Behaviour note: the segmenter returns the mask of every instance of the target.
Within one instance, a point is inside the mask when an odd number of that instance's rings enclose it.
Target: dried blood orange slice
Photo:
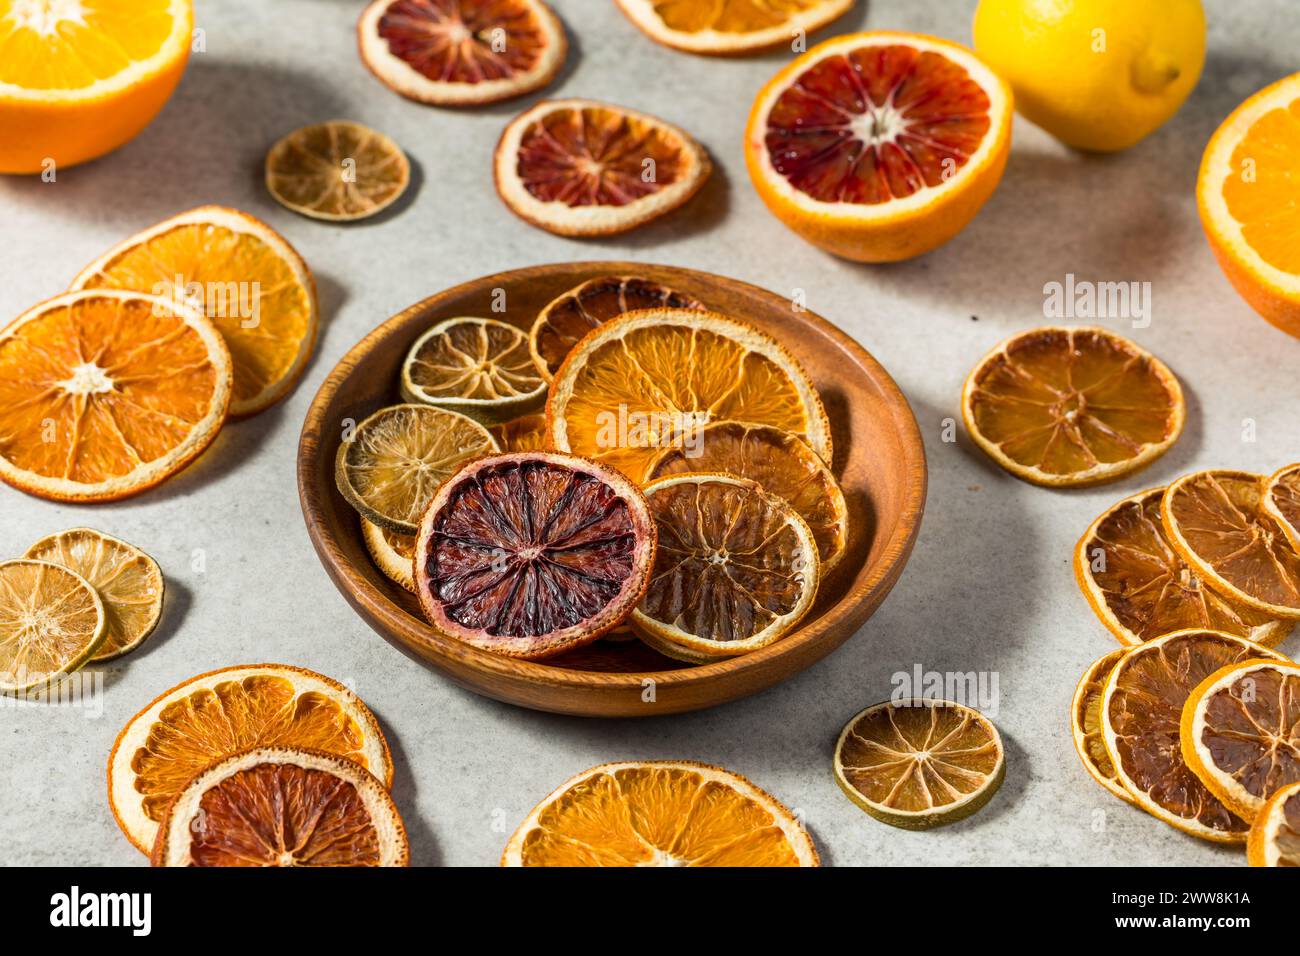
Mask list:
[[[1081,538],[1075,550],[1074,567],[1077,582],[1095,613],[1121,643],[1131,646],[1172,631],[1193,628],[1224,631],[1270,647],[1277,645],[1293,628],[1292,622],[1272,617],[1223,597],[1185,563],[1171,544],[1160,519],[1164,488],[1155,488],[1123,500],[1102,514]]]
[[[796,37],[820,29],[846,12],[855,0],[713,0],[705,3],[679,0],[617,0],[619,6],[635,25],[657,42],[684,51],[709,55],[740,55],[791,44]]]
[[[1247,857],[1251,866],[1262,867],[1300,867],[1300,782],[1285,787],[1273,794],[1255,819],[1247,840]]]
[[[361,521],[363,539],[375,564],[387,577],[414,594],[415,588],[413,573],[414,536],[391,531],[374,524],[362,516]]]
[[[1300,462],[1282,468],[1267,480],[1263,494],[1263,508],[1277,523],[1288,539],[1293,549],[1300,554]]]
[[[655,528],[640,490],[622,475],[597,463],[554,452],[526,452],[482,458],[465,466],[440,487],[419,524],[414,565],[418,599],[427,618],[439,631],[479,648],[512,657],[538,659],[587,644],[623,621],[643,595],[655,555]]]
[[[629,276],[602,276],[587,281],[561,295],[544,307],[531,327],[530,350],[536,366],[548,382],[552,380],[570,351],[583,337],[600,324],[627,312],[651,308],[704,309],[703,305],[693,298],[650,280]]]
[[[1133,343],[1102,328],[1046,326],[1019,333],[1000,344],[979,362],[966,379],[962,400],[963,419],[974,442],[999,465],[1020,479],[1046,486],[1081,486],[1112,480],[1143,467],[1164,453],[1180,436],[1185,418],[1185,403],[1179,382],[1162,362]]]
[[[1102,738],[1100,711],[1106,681],[1118,661],[1125,653],[1124,649],[1117,649],[1093,662],[1078,683],[1071,707],[1071,726],[1075,749],[1089,775],[1111,793],[1130,803],[1134,800],[1120,783]]]
[[[332,753],[296,747],[260,747],[233,754],[207,767],[181,789],[164,817],[150,856],[153,867],[401,867],[409,864],[409,846],[403,822],[384,784],[358,764]]]
[[[410,166],[405,153],[388,136],[355,122],[334,120],[300,128],[282,138],[268,152],[265,162],[265,182],[268,190],[280,204],[307,217],[328,221],[354,221],[377,214],[399,199],[409,184]]]
[[[496,190],[509,208],[528,223],[564,236],[605,236],[630,230],[682,206],[701,188],[711,172],[711,162],[703,147],[684,131],[653,116],[590,100],[571,99],[540,102],[508,124],[497,145],[494,163]]]
[[[548,84],[562,68],[568,47],[562,24],[546,4],[537,0],[375,0],[361,14],[357,27],[360,55],[367,68],[391,89],[408,98],[428,104],[453,106],[487,104],[532,92]]]
[[[107,616],[102,601],[92,585],[74,571],[45,561],[22,559],[0,563],[0,693],[17,694],[44,687],[62,676],[76,671],[91,659],[105,640],[107,632]]]
[[[893,261],[925,253],[952,238],[970,221],[998,185],[1009,153],[1012,106],[1011,89],[965,47],[932,37],[883,31],[844,36],[822,43],[784,68],[761,90],[751,110],[745,136],[746,165],[756,189],[773,214],[806,240],[835,254],[861,261]]]
[[[540,450],[549,450],[551,446],[550,434],[544,414],[536,414],[524,416],[491,428],[490,431],[503,452],[520,452]]]
[[[1136,804],[1159,819],[1183,831],[1213,842],[1242,842],[1249,827],[1206,787],[1182,759],[1180,728],[1184,704],[1200,682],[1223,666],[1255,658],[1284,661],[1284,656],[1239,637],[1215,631],[1190,629],[1163,636],[1126,650],[1107,679],[1101,706],[1102,738],[1120,784],[1130,793]]]

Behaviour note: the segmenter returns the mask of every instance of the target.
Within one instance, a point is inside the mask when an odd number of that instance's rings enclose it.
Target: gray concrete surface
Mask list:
[[[751,98],[787,55],[732,61],[697,58],[656,47],[605,1],[556,0],[573,42],[568,65],[548,93],[596,97],[663,115],[695,132],[716,159],[714,179],[685,211],[624,238],[589,243],[550,236],[518,221],[495,198],[489,162],[500,128],[524,103],[458,112],[421,107],[386,91],[358,62],[352,30],[361,0],[199,0],[198,20],[208,37],[167,109],[135,142],[97,163],[61,172],[56,183],[0,177],[0,317],[60,291],[83,264],[136,229],[203,202],[233,204],[266,219],[298,245],[319,278],[324,317],[318,352],[296,392],[272,411],[229,427],[198,465],[154,493],[110,507],[61,507],[0,487],[0,554],[16,555],[41,534],[90,523],[141,545],[159,558],[171,588],[165,624],[148,648],[104,669],[102,709],[0,709],[0,860],[10,864],[142,864],[108,813],[104,761],[119,727],[155,694],[198,672],[235,663],[277,659],[348,680],[381,717],[397,757],[396,794],[418,864],[491,865],[530,806],[571,773],[619,758],[698,758],[740,771],[802,813],[829,864],[1238,864],[1241,851],[1209,847],[1115,800],[1086,778],[1070,745],[1066,711],[1076,680],[1089,661],[1115,646],[1075,589],[1069,559],[1078,534],[1112,501],[1201,466],[1269,470],[1300,455],[1294,412],[1300,343],[1267,326],[1235,295],[1210,256],[1195,212],[1194,181],[1203,146],[1221,119],[1248,94],[1295,69],[1300,23],[1287,0],[1210,4],[1210,55],[1200,86],[1174,120],[1130,152],[1104,158],[1077,156],[1019,118],[1003,184],[971,226],[942,250],[907,264],[871,267],[839,261],[804,244],[768,214],[749,184],[739,144]],[[305,533],[293,479],[299,425],[315,390],[337,359],[377,322],[432,292],[485,273],[538,263],[580,258],[624,258],[709,269],[785,292],[806,289],[809,305],[857,338],[891,370],[912,403],[926,440],[932,476],[925,523],[909,568],[881,611],[836,654],[767,694],[704,713],[652,720],[596,721],[536,714],[471,695],[405,658],[364,626],[325,577]],[[1190,424],[1178,446],[1144,473],[1106,488],[1063,494],[1024,485],[995,469],[963,436],[945,442],[944,421],[957,416],[960,385],[971,364],[1000,338],[1043,321],[1043,286],[1070,273],[1081,279],[1152,282],[1152,324],[1135,332],[1126,318],[1102,320],[1157,352],[1181,377],[1189,397]],[[910,834],[872,821],[844,799],[829,775],[831,747],[843,722],[861,707],[890,696],[892,674],[913,669],[986,672],[998,678],[997,720],[1010,750],[1006,785],[981,814],[942,831]],[[392,215],[348,228],[310,222],[278,207],[261,188],[264,150],[293,127],[337,116],[383,129],[406,148],[418,172],[412,196]],[[913,29],[969,42],[973,0],[871,0],[831,29]]]

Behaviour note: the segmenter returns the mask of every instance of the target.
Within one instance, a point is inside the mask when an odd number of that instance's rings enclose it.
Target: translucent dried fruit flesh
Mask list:
[[[1283,469],[1271,477],[1266,488],[1264,504],[1268,512],[1278,523],[1288,538],[1294,550],[1300,553],[1300,463]]]
[[[433,399],[449,397],[486,401],[515,398],[538,393],[545,385],[531,358],[525,333],[503,322],[477,319],[462,319],[440,324],[437,333],[423,339],[411,355],[404,370],[410,381],[423,395]]]
[[[703,4],[696,0],[653,0],[653,10],[667,28],[686,33],[696,33],[710,30],[719,32],[744,34],[781,26],[792,16],[824,5],[824,0],[719,0]]]
[[[1269,265],[1287,274],[1300,274],[1300,221],[1294,204],[1295,180],[1300,171],[1296,158],[1300,153],[1300,98],[1262,114],[1249,128],[1233,148],[1231,160],[1232,174],[1225,177],[1221,189],[1228,212],[1241,225],[1241,237]],[[1253,173],[1249,176],[1241,174],[1247,168]]]
[[[341,121],[332,121],[301,128],[278,142],[268,154],[266,162],[266,185],[278,202],[305,215],[329,219],[358,219],[377,213],[400,197],[409,184],[409,163],[403,152],[389,137],[356,123]]]
[[[18,560],[0,564],[0,690],[18,690],[39,685],[56,675],[75,668],[88,658],[105,633],[105,617],[101,601],[84,579],[64,568],[38,561]]]
[[[537,414],[524,416],[494,427],[490,431],[502,450],[506,452],[523,452],[549,449],[551,443],[549,430],[544,415]]]
[[[514,0],[394,0],[378,20],[378,32],[391,53],[429,80],[440,82],[471,83],[512,78],[535,67],[548,46],[548,35],[530,5]]]
[[[1101,717],[1101,707],[1106,680],[1124,653],[1123,649],[1114,651],[1095,662],[1084,675],[1076,692],[1072,715],[1072,727],[1078,752],[1090,773],[1114,792],[1123,792],[1123,785],[1119,782],[1114,765],[1104,745]]]

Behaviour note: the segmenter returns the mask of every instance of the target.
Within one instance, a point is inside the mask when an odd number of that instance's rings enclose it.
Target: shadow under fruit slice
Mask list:
[[[1101,710],[1103,740],[1119,780],[1140,808],[1180,830],[1213,842],[1243,842],[1249,826],[1220,801],[1187,766],[1181,753],[1180,730],[1183,708],[1190,694],[1204,679],[1226,665],[1255,658],[1285,661],[1283,656],[1244,639],[1217,631],[1189,629],[1162,636],[1125,651],[1107,679]]]
[[[1247,857],[1251,866],[1262,867],[1300,867],[1300,783],[1288,786],[1274,793],[1265,804],[1252,826],[1247,842]]]
[[[843,14],[853,5],[854,0],[719,0],[710,3],[684,2],[677,0],[617,0],[618,5],[637,27],[657,42],[678,49],[699,54],[728,56],[744,54],[786,45],[795,37],[818,30]]]
[[[1294,550],[1300,553],[1300,462],[1282,468],[1267,480],[1263,494],[1263,508],[1274,519],[1285,534]]]
[[[1164,453],[1180,436],[1185,418],[1185,403],[1179,382],[1162,362],[1130,341],[1101,328],[1045,326],[1020,333],[1002,343],[980,361],[967,378],[963,392],[963,418],[973,440],[994,461],[1019,479],[1046,486],[1079,486],[1109,481],[1143,467]]]
[[[265,162],[265,182],[269,193],[283,206],[310,218],[331,221],[352,221],[375,215],[396,201],[406,190],[410,177],[409,161],[399,146],[387,136],[355,122],[336,120],[297,129],[277,142],[267,154]]]
[[[116,820],[134,847],[149,854],[167,806],[193,777],[220,758],[254,747],[275,746],[316,749],[343,756],[368,769],[389,786],[393,770],[388,745],[373,714],[355,694],[328,677],[301,668],[276,664],[236,666],[199,675],[163,693],[130,720],[117,737],[108,760],[109,803]]]
[[[376,566],[390,579],[408,591],[415,593],[415,586],[413,574],[414,536],[384,529],[362,517],[361,522],[363,539]]]
[[[643,761],[603,764],[576,775],[558,787],[531,811],[508,841],[501,860],[502,867],[692,866],[701,867],[808,867],[820,865],[816,848],[803,826],[780,802],[738,774],[695,761]]]
[[[153,867],[400,867],[409,865],[409,847],[404,825],[384,783],[355,762],[321,750],[278,746],[249,749],[223,758],[200,772],[180,790],[162,821],[151,855]]]
[[[417,595],[427,619],[439,631],[480,649],[515,658],[539,659],[589,643],[623,621],[643,595],[655,556],[655,528],[640,490],[619,473],[596,463],[557,452],[527,452],[483,458],[464,466],[439,489],[420,523],[414,562]]]
[[[107,616],[99,595],[85,579],[69,569],[43,561],[20,559],[0,563],[0,693],[16,694],[43,687],[64,675],[76,671],[91,659],[106,638]]]
[[[1130,803],[1135,802],[1119,780],[1113,763],[1104,745],[1100,713],[1105,683],[1115,665],[1126,651],[1117,649],[1093,662],[1078,683],[1071,707],[1071,726],[1075,749],[1089,775],[1111,793]]]
[[[964,819],[984,806],[1001,785],[1005,774],[1005,756],[1001,737],[993,723],[973,708],[946,701],[917,699],[909,701],[885,701],[856,714],[842,730],[834,753],[834,774],[842,790],[861,809],[885,823],[907,829],[926,829]]]

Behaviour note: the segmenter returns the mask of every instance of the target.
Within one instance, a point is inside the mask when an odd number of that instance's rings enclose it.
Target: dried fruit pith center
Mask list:
[[[547,45],[546,36],[540,23],[530,8],[519,0],[398,0],[390,5],[379,20],[378,33],[387,43],[390,52],[427,78],[435,81],[472,83],[507,78],[526,71],[535,65]]]
[[[1269,668],[1258,668],[1213,695],[1205,705],[1205,726],[1200,743],[1208,749],[1215,767],[1233,777],[1249,793],[1262,799],[1289,784],[1300,780],[1300,677]]]

